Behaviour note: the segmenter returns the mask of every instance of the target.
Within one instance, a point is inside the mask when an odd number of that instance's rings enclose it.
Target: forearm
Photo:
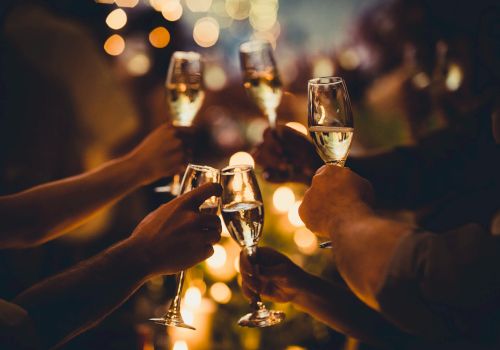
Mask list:
[[[325,281],[316,276],[308,275],[307,280],[300,289],[292,303],[299,309],[309,314],[315,318],[326,324],[333,329],[367,343],[378,346],[401,346],[407,336],[398,330],[384,319],[376,312],[365,305],[349,290],[345,286]]]
[[[135,258],[133,246],[127,241],[122,241],[104,252],[60,274],[41,282],[27,290],[17,297],[15,302],[27,310],[35,325],[45,347],[49,348],[65,342],[94,325],[124,302],[146,279],[148,275],[144,264]]]
[[[0,215],[3,219],[0,224],[0,235],[5,239],[4,247],[21,247],[39,244],[58,236],[80,224],[97,211],[110,204],[137,188],[143,183],[139,166],[131,157],[126,156],[109,162],[96,169],[83,174],[41,185],[17,194],[6,196],[0,199]]]
[[[374,309],[380,309],[376,299],[376,294],[380,284],[384,277],[399,240],[414,229],[411,225],[382,218],[368,211],[362,214],[343,221],[331,229],[332,234],[333,250],[337,267],[342,276],[353,292],[364,302]]]

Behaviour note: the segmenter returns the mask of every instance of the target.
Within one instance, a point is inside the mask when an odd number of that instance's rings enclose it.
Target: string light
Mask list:
[[[138,5],[139,0],[115,0],[115,3],[120,7],[125,7],[132,8]]]
[[[216,282],[218,283],[213,284],[210,289],[210,294],[213,299],[217,302],[221,304],[225,304],[229,302],[231,300],[232,294],[231,290],[230,289],[226,284],[221,282]]]
[[[307,254],[311,254],[315,252],[318,245],[316,236],[311,231],[304,227],[301,227],[295,231],[293,238],[295,243],[301,252]]]
[[[128,61],[126,65],[127,71],[133,76],[141,76],[147,73],[149,70],[151,66],[151,62],[148,56],[144,53],[137,53],[132,56]]]
[[[334,66],[332,62],[329,58],[325,57],[324,57],[317,59],[313,66],[313,77],[319,77],[332,76],[334,73]]]
[[[183,8],[180,2],[173,0],[162,3],[160,6],[161,6],[161,11],[164,18],[169,21],[176,21],[181,18],[181,17],[183,13]]]
[[[117,34],[113,34],[106,40],[104,44],[104,48],[105,52],[109,54],[109,55],[116,56],[120,55],[124,50],[125,48],[125,41],[121,36]]]
[[[207,16],[199,19],[196,22],[193,29],[193,38],[198,45],[202,47],[210,47],[214,45],[218,41],[220,30],[219,24],[215,18]]]
[[[206,260],[207,265],[210,267],[215,269],[223,267],[226,261],[227,255],[225,250],[223,246],[217,244],[213,246],[214,252],[214,253],[211,257]]]
[[[237,165],[250,165],[255,168],[255,162],[253,158],[249,153],[245,152],[236,152],[230,157],[229,164],[230,166]]]
[[[205,86],[209,89],[214,91],[218,91],[224,88],[227,82],[226,74],[223,68],[217,65],[209,65],[205,70],[204,78]]]
[[[122,9],[116,9],[112,11],[111,11],[106,18],[105,23],[112,29],[117,30],[122,28],[126,25],[127,21],[127,17],[126,12]]]
[[[187,289],[184,296],[184,302],[186,306],[192,309],[196,309],[197,308],[201,305],[202,297],[200,289],[196,287],[192,286]]]
[[[293,192],[289,187],[285,186],[280,186],[274,191],[273,196],[273,204],[276,210],[283,213],[287,212],[295,202],[295,196]]]
[[[149,41],[153,47],[158,48],[163,48],[167,46],[169,44],[170,40],[170,34],[166,28],[161,26],[159,26],[152,30],[149,34]]]
[[[298,210],[299,207],[302,201],[296,201],[290,208],[288,212],[288,219],[293,226],[299,227],[304,226],[304,224],[299,215]]]
[[[189,350],[188,346],[186,342],[186,341],[179,340],[174,343],[173,350]]]
[[[250,8],[250,1],[248,0],[226,0],[225,7],[227,14],[233,19],[238,20],[242,20],[248,17],[249,16]]]
[[[186,0],[186,4],[189,9],[193,12],[208,12],[212,4],[212,0]]]

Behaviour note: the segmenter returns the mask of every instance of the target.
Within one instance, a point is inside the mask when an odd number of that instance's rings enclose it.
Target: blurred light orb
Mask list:
[[[237,165],[250,165],[255,168],[255,162],[253,158],[249,153],[245,152],[236,152],[230,157],[229,164],[230,166]]]
[[[186,0],[186,4],[187,8],[193,12],[207,12],[209,11],[212,4],[212,0]]]
[[[227,77],[225,72],[223,68],[217,65],[211,65],[205,69],[204,76],[204,81],[205,85],[209,90],[218,91],[222,89],[226,86],[227,81]]]
[[[175,341],[175,342],[172,350],[189,350],[188,346],[186,342],[187,341],[180,340],[179,340]],[[189,322],[183,317],[185,322],[189,324]]]
[[[186,291],[184,297],[184,302],[186,306],[192,309],[194,309],[198,308],[201,304],[202,299],[202,295],[200,289],[196,287],[192,286],[194,287],[189,287]]]
[[[226,0],[225,4],[225,8],[228,15],[233,19],[238,20],[242,20],[246,19],[249,15],[250,11],[250,1],[248,0]]]
[[[240,273],[240,257],[241,256],[237,255],[234,260],[234,267],[236,272],[239,273]]]
[[[332,76],[334,73],[334,65],[330,58],[324,57],[322,57],[315,61],[313,65],[313,77],[319,77]]]
[[[97,2],[95,3],[106,4],[113,4],[114,2],[114,0],[94,0]]]
[[[124,50],[125,48],[125,40],[121,36],[117,34],[113,34],[106,40],[104,44],[104,48],[105,52],[109,54],[109,55],[116,56],[120,55]]]
[[[284,349],[287,350],[307,350],[307,349],[300,346],[292,345],[290,346],[288,346]]]
[[[170,41],[170,34],[166,28],[161,26],[159,26],[152,30],[149,34],[149,41],[152,46],[156,48],[162,48],[167,47]]]
[[[248,125],[246,129],[246,136],[248,140],[249,140],[251,144],[256,144],[262,142],[263,138],[263,134],[265,130],[269,127],[269,123],[267,119],[261,118],[256,118],[251,121]]]
[[[273,27],[277,20],[278,2],[277,0],[252,0],[249,18],[250,23],[253,28],[258,31],[264,31],[269,30]]]
[[[183,8],[179,1],[174,0],[170,0],[162,4],[161,11],[164,18],[169,21],[176,21],[180,19],[183,13]]]
[[[115,0],[115,3],[120,7],[125,7],[132,8],[136,6],[139,2],[139,0]]]
[[[295,195],[293,191],[289,187],[285,186],[280,186],[274,191],[273,196],[273,204],[276,210],[280,212],[284,213],[290,210],[290,208],[294,205],[295,201]]]
[[[149,70],[151,66],[151,62],[149,57],[144,53],[138,53],[134,55],[128,60],[128,61],[126,65],[127,71],[133,76],[141,76],[147,73]]]
[[[219,244],[215,244],[213,247],[214,251],[213,255],[206,260],[207,265],[212,268],[215,269],[221,268],[225,265],[227,257],[227,254],[224,247]]]
[[[221,282],[218,282],[213,284],[210,288],[210,294],[213,299],[217,302],[221,304],[226,304],[231,300],[232,294],[231,290],[230,289],[226,284]]]
[[[117,30],[122,28],[126,25],[127,21],[127,17],[126,12],[122,9],[119,8],[114,10],[110,12],[106,18],[106,24],[112,29]]]
[[[423,89],[427,88],[430,84],[431,81],[430,80],[429,76],[424,72],[419,72],[412,77],[412,82],[415,87],[420,90]]]
[[[286,123],[286,126],[291,128],[301,133],[302,134],[307,136],[308,135],[308,131],[306,127],[302,124],[298,122],[290,122]]]
[[[181,310],[181,315],[186,324],[194,324],[195,314],[193,310],[189,309],[186,307],[182,307]]]
[[[300,227],[304,226],[304,224],[299,215],[298,209],[302,201],[298,201],[291,205],[291,206],[288,212],[288,219],[291,224],[296,227]]]
[[[202,47],[210,47],[214,45],[217,41],[219,37],[220,29],[219,25],[216,19],[212,17],[207,16],[199,19],[196,22],[193,29],[193,38],[198,45]]]
[[[350,48],[343,51],[339,54],[338,58],[340,66],[346,70],[352,70],[356,69],[360,65],[361,61],[359,56],[355,49]]]
[[[454,63],[451,63],[448,68],[448,73],[446,77],[445,84],[447,89],[451,91],[455,91],[458,90],[462,83],[463,77],[463,73],[461,68],[458,64]]]
[[[311,254],[315,252],[318,245],[316,235],[306,228],[302,227],[295,231],[293,238],[295,243],[301,252],[307,254]]]

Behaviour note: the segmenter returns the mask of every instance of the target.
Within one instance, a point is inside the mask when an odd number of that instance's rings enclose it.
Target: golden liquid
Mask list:
[[[261,238],[263,225],[264,215],[263,204],[260,202],[252,202],[238,202],[225,205],[222,209],[222,217],[231,236],[241,247],[251,247],[256,245]]]
[[[201,88],[200,84],[195,84],[189,85],[181,83],[167,86],[167,104],[169,107],[172,117],[172,122],[174,126],[188,127],[192,125],[193,121],[203,102],[204,98],[204,92]]]
[[[348,155],[354,130],[354,128],[344,127],[315,126],[308,128],[318,153],[325,163],[338,165],[340,166],[344,166],[346,159]]]
[[[276,71],[266,72],[245,71],[244,80],[244,86],[250,96],[254,101],[262,112],[266,115],[273,114],[280,103],[282,95],[282,85]]]

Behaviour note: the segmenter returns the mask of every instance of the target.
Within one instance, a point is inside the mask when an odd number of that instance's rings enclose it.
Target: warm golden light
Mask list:
[[[209,11],[212,4],[212,0],[186,0],[186,6],[193,12],[207,12]]]
[[[186,341],[179,340],[175,342],[172,350],[189,350]]]
[[[233,19],[238,20],[242,20],[248,17],[249,16],[250,8],[250,1],[248,0],[226,0],[225,4],[225,8],[228,15]]]
[[[122,9],[116,9],[112,11],[111,11],[106,18],[106,24],[112,29],[117,30],[122,28],[126,25],[127,21],[127,17],[126,12]]]
[[[424,72],[420,72],[416,74],[415,74],[412,79],[412,82],[416,88],[421,89],[423,89],[429,86],[431,81],[430,80],[429,76]]]
[[[125,48],[125,42],[123,38],[119,35],[117,34],[113,34],[115,35],[111,35],[105,42],[104,45],[104,49],[109,55],[116,56],[120,55],[124,50]]]
[[[139,0],[115,0],[115,3],[120,7],[125,7],[132,8],[134,7],[138,4]]]
[[[151,67],[151,63],[149,58],[146,54],[142,53],[138,53],[134,55],[127,61],[126,67],[129,73],[133,76],[141,76],[147,73]]]
[[[252,27],[257,31],[264,31],[269,30],[273,27],[277,20],[278,2],[277,0],[251,0],[251,7],[249,16],[249,20]]]
[[[462,84],[463,76],[462,70],[459,65],[455,63],[451,63],[448,68],[448,75],[447,73],[445,84],[448,90],[452,91],[456,91],[461,85]]]
[[[165,2],[161,6],[161,10],[163,17],[167,20],[172,21],[176,21],[181,18],[181,17],[183,13],[183,8],[180,2],[173,0]]]
[[[149,34],[149,41],[153,47],[158,48],[163,48],[167,46],[169,44],[170,40],[170,34],[166,28],[161,26],[159,26],[152,30]]]
[[[216,19],[212,17],[203,17],[198,20],[195,24],[193,30],[193,38],[198,45],[202,47],[209,47],[214,45],[217,41],[219,37],[220,29],[219,25]]]
[[[353,49],[346,49],[345,51],[341,52],[338,58],[340,66],[345,69],[348,70],[353,70],[357,68],[361,62],[358,53]]]
[[[184,302],[186,306],[192,309],[194,309],[198,308],[201,304],[202,296],[201,292],[199,288],[192,286],[194,287],[189,287],[186,291],[184,297]]]
[[[217,302],[221,304],[225,304],[229,302],[231,300],[232,294],[231,290],[230,289],[226,284],[221,282],[217,282],[210,287],[210,294],[213,299]]]
[[[234,260],[234,268],[237,273],[240,273],[240,257],[241,256],[237,255]]]
[[[330,59],[326,57],[323,57],[318,59],[314,62],[313,69],[313,77],[319,77],[332,76],[334,73],[334,67],[333,63]]]
[[[276,210],[283,213],[287,212],[295,202],[295,196],[293,191],[289,187],[285,186],[280,186],[274,191],[273,198],[273,204]]]
[[[293,238],[295,243],[301,252],[307,254],[311,254],[315,252],[318,245],[317,239],[315,235],[311,231],[304,227],[303,227],[296,230]]]
[[[211,257],[206,260],[207,265],[210,267],[215,269],[223,267],[226,261],[227,255],[227,254],[224,247],[218,244],[217,244],[213,246],[214,252],[214,253]]]
[[[308,135],[308,131],[306,127],[302,124],[298,122],[289,122],[285,125],[307,136]]]
[[[195,315],[194,311],[185,307],[181,308],[181,315],[184,321],[188,324],[194,324],[195,316]]]
[[[204,76],[204,81],[205,85],[209,90],[218,91],[224,88],[227,82],[226,74],[223,68],[217,65],[211,65],[205,69]]]
[[[249,153],[245,152],[236,152],[230,157],[229,164],[230,166],[237,165],[250,165],[255,168],[255,162],[253,158]]]
[[[301,203],[301,201],[296,201],[290,208],[288,212],[288,219],[293,226],[299,227],[304,226],[304,224],[299,215],[298,210],[299,207]]]

